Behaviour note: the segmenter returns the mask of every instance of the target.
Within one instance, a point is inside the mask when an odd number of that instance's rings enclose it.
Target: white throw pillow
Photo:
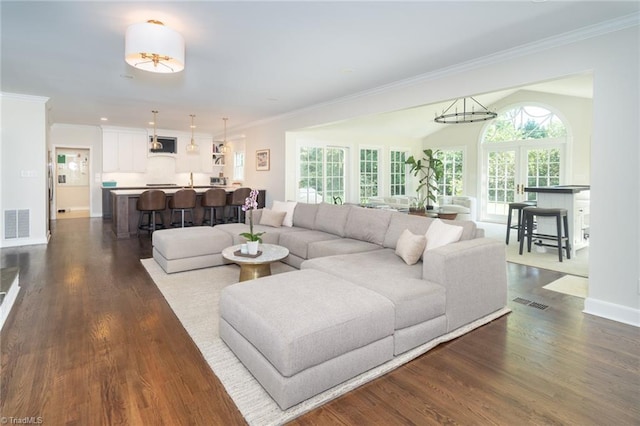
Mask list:
[[[418,235],[414,234],[407,229],[405,229],[397,241],[395,253],[405,261],[409,265],[415,264],[420,258],[425,248],[427,240],[425,235]]]
[[[273,201],[272,210],[282,212],[286,212],[286,214],[282,225],[286,227],[293,227],[293,218],[294,212],[297,202],[293,201]]]
[[[435,219],[426,231],[426,246],[425,251],[459,241],[463,232],[463,227],[459,226],[451,225],[445,223],[439,219]]]
[[[281,212],[268,209],[263,209],[260,219],[260,225],[264,225],[274,227],[281,227],[286,214],[286,212]]]

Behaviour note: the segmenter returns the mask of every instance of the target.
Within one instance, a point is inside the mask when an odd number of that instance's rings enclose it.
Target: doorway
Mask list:
[[[90,172],[89,168],[90,160],[90,150],[78,148],[56,148],[54,160],[54,173],[55,193],[56,219],[64,219],[84,217],[90,217],[90,189],[89,180]]]

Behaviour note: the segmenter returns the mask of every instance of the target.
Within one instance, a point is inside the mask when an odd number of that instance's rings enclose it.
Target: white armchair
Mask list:
[[[463,196],[438,196],[438,203],[439,207],[449,211],[458,213],[457,219],[466,220],[477,220],[476,201],[475,197]]]

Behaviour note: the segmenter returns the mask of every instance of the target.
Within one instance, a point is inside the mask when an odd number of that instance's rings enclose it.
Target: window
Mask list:
[[[463,194],[464,187],[463,182],[463,156],[464,154],[462,149],[456,150],[452,150],[440,149],[437,154],[437,158],[443,162],[443,176],[438,182],[438,194],[441,195],[455,196]]]
[[[345,167],[346,149],[341,147],[322,147],[304,146],[300,148],[299,161],[298,201],[306,203],[319,203],[324,202],[332,203],[345,200]]]
[[[240,181],[244,180],[244,152],[234,152],[233,175],[233,180],[237,180]]]
[[[377,196],[379,192],[378,187],[379,178],[378,174],[379,166],[379,149],[360,149],[360,202],[366,205],[369,197]]]
[[[407,151],[400,151],[392,150],[390,153],[390,196],[399,195],[406,195],[406,167],[405,163],[407,156]]]
[[[506,111],[500,114],[485,131],[483,138],[483,142],[505,142],[512,141],[536,139],[557,138],[566,137],[567,133],[566,128],[561,120],[552,112],[543,107],[533,106],[520,106]]]

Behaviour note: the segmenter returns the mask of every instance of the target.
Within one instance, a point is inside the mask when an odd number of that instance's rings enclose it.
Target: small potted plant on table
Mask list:
[[[249,196],[245,200],[245,202],[241,209],[245,212],[248,212],[249,218],[249,233],[241,233],[240,236],[244,237],[247,241],[247,250],[249,254],[253,255],[257,254],[258,250],[258,246],[262,241],[261,236],[265,233],[263,232],[254,233],[253,228],[253,210],[258,207],[257,199],[258,195],[258,190],[252,189]]]

